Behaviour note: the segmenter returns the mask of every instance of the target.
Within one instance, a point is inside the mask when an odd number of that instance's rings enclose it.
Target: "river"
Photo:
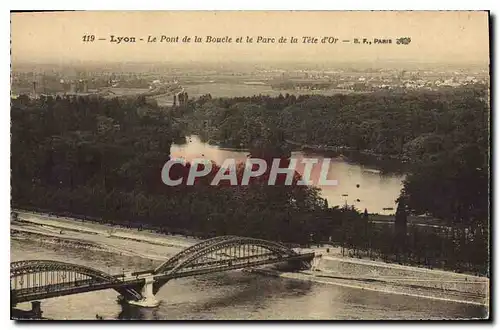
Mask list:
[[[43,317],[51,319],[95,319],[97,314],[106,319],[186,320],[241,319],[249,320],[261,319],[335,319],[339,320],[396,319],[447,319],[480,318],[485,317],[488,307],[482,306],[386,293],[333,285],[267,276],[237,271],[228,272],[174,280],[162,287],[155,297],[162,301],[159,307],[152,309],[133,307],[123,307],[115,302],[118,293],[112,290],[98,291],[49,299],[42,301]],[[123,266],[128,270],[138,270],[158,265],[161,261],[89,250],[55,244],[44,243],[37,239],[11,239],[11,260],[40,259],[49,259],[86,265],[112,273],[120,273]],[[25,302],[17,307],[29,310],[29,304]]]
[[[341,158],[335,158],[331,160],[327,177],[330,180],[337,180],[338,184],[334,186],[320,186],[322,198],[326,198],[330,206],[349,204],[362,211],[366,208],[369,213],[388,214],[394,214],[396,207],[395,201],[399,196],[402,187],[403,175],[395,174],[383,174],[377,169],[349,162]],[[200,158],[209,159],[220,165],[229,157],[243,163],[247,158],[249,152],[222,148],[202,142],[197,136],[188,136],[185,144],[174,144],[171,148],[171,156],[189,160]],[[302,158],[316,158],[321,165],[325,156],[317,153],[300,152],[292,152],[292,158],[298,159],[298,164]],[[319,176],[320,168],[315,166],[312,171],[311,178]],[[302,168],[296,167],[299,173],[303,173]]]

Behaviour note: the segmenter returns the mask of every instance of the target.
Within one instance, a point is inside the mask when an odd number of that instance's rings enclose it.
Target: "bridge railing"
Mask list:
[[[99,286],[104,284],[113,283],[124,283],[128,281],[124,275],[125,274],[115,275],[112,280],[108,280],[97,278],[76,279],[64,282],[46,283],[33,281],[29,282],[23,279],[27,276],[31,276],[35,278],[34,273],[12,277],[10,285],[11,289],[11,293],[15,293],[16,296],[42,292],[50,292],[60,290],[65,290],[70,288]],[[18,286],[18,283],[21,278],[22,282]]]
[[[168,273],[156,275],[154,279],[163,280],[168,280],[173,278],[177,278],[200,275],[222,271],[235,270],[250,267],[255,267],[277,263],[281,262],[294,261],[300,261],[298,262],[308,261],[314,258],[314,253],[309,253],[305,254],[285,257],[281,258],[271,258],[255,260],[249,262],[237,263],[228,263],[229,260],[224,263],[217,264],[210,267],[188,267],[184,268],[177,272],[173,274]]]
[[[89,279],[79,280],[68,282],[51,283],[43,284],[38,284],[33,286],[16,288],[11,286],[11,292],[15,292],[19,295],[39,292],[50,291],[56,291],[59,289],[65,289],[73,287],[91,286],[96,285],[100,285],[104,283],[108,283],[108,282],[91,278]]]

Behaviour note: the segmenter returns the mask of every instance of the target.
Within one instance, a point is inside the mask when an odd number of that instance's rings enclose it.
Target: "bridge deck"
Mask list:
[[[255,255],[229,259],[219,260],[212,260],[201,262],[188,266],[177,272],[171,273],[172,267],[168,268],[166,272],[159,274],[153,274],[153,270],[149,270],[134,272],[128,275],[124,274],[118,274],[111,276],[115,279],[109,281],[105,280],[87,279],[75,281],[29,287],[11,290],[11,305],[23,302],[50,298],[81,293],[109,289],[114,289],[136,287],[144,284],[146,278],[152,276],[156,282],[165,283],[172,279],[184,277],[202,275],[217,272],[256,267],[269,264],[273,264],[292,261],[311,261],[314,257],[314,253],[298,254],[285,257],[278,257],[269,252],[261,255]]]

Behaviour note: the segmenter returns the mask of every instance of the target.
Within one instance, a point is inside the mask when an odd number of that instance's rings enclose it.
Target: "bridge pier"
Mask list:
[[[141,290],[141,294],[143,298],[143,299],[136,301],[133,300],[128,302],[129,304],[142,307],[152,308],[156,307],[161,303],[155,297],[153,291],[154,277],[155,276],[151,275],[147,277],[146,276],[144,285]]]
[[[31,310],[23,310],[15,308],[15,306],[11,306],[11,319],[18,320],[38,319],[42,319],[42,316],[43,312],[41,308],[41,302],[39,301],[32,301],[31,304]]]
[[[43,317],[42,316],[41,303],[40,301],[32,301],[31,304],[32,308],[31,309],[31,313],[32,313],[34,317],[39,318]]]

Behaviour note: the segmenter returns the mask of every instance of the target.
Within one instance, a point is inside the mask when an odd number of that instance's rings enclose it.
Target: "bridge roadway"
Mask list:
[[[171,258],[155,269],[151,269],[120,274],[110,275],[98,270],[83,266],[47,260],[31,260],[11,263],[11,305],[14,306],[18,303],[99,290],[113,289],[120,293],[121,299],[130,303],[146,307],[155,307],[159,302],[153,297],[162,286],[172,279],[246,268],[256,267],[269,264],[286,263],[291,265],[293,269],[305,269],[310,266],[310,262],[314,257],[314,253],[300,254],[281,244],[263,240],[233,236],[223,236],[207,240],[187,248]]]

